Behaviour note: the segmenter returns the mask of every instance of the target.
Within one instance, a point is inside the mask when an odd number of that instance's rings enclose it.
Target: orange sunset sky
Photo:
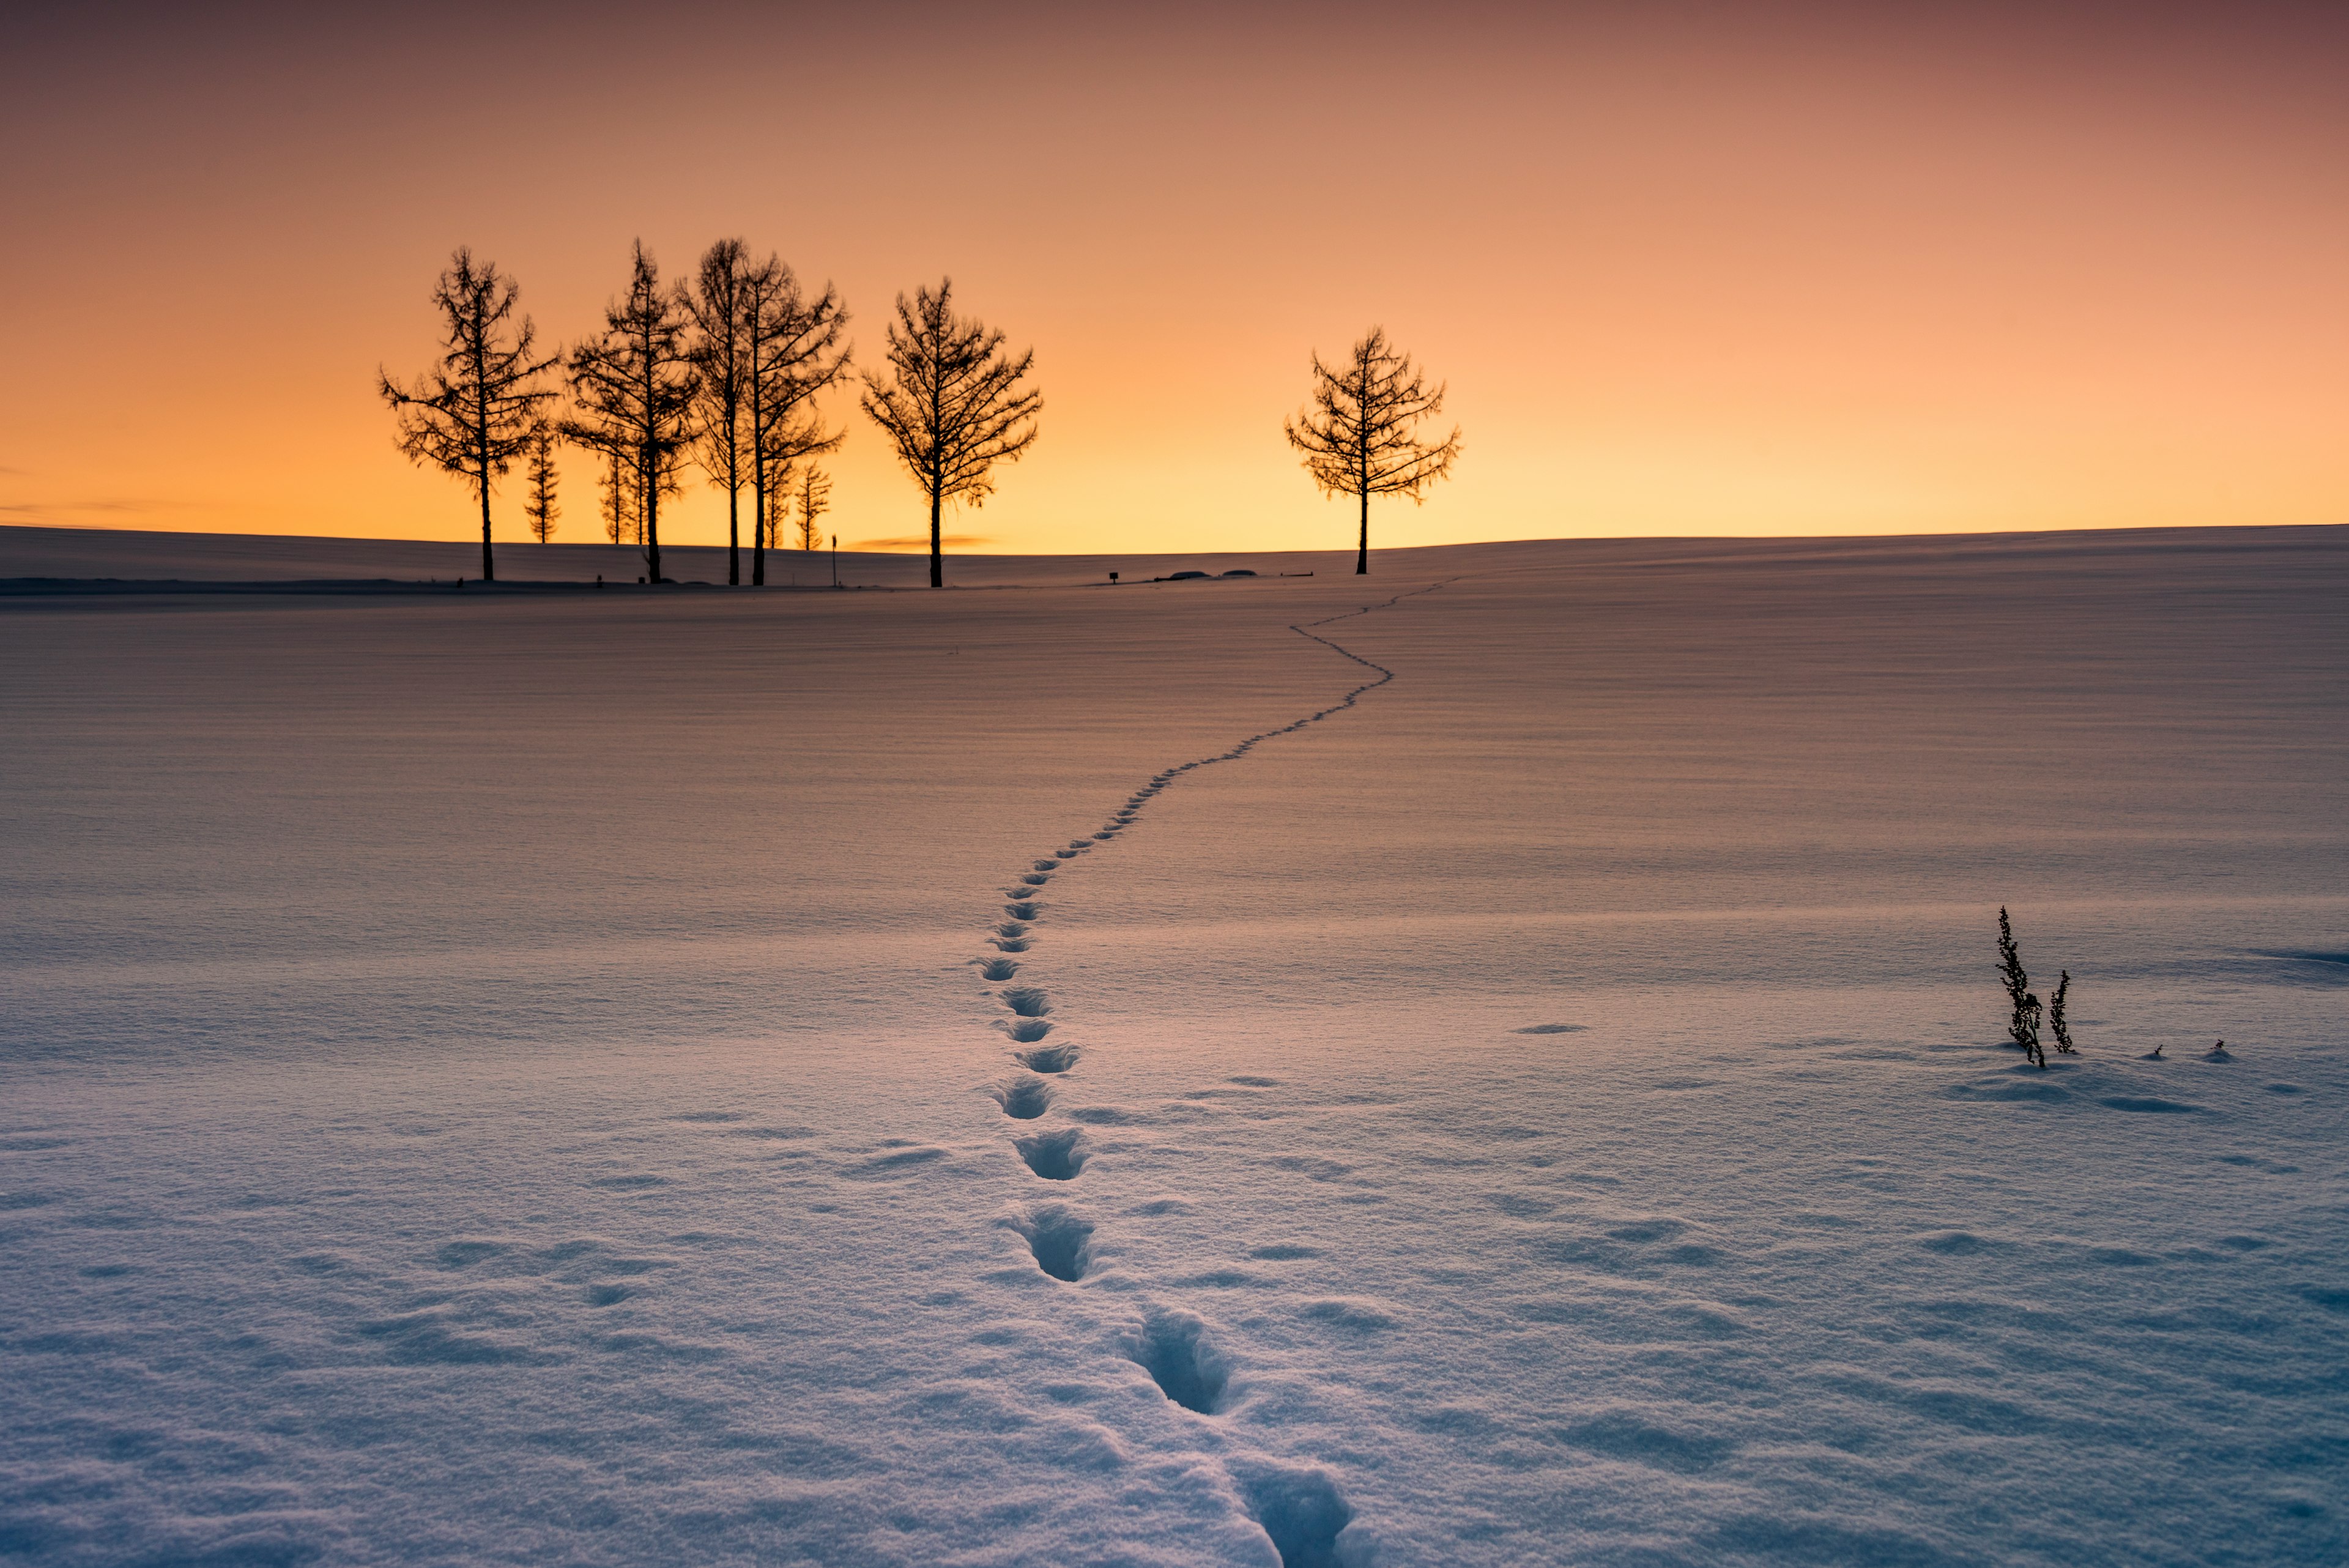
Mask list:
[[[948,533],[996,551],[1350,546],[1350,504],[1318,497],[1279,431],[1305,395],[1309,351],[1338,352],[1375,321],[1448,383],[1466,455],[1426,504],[1374,507],[1374,545],[1582,535],[1834,533],[2349,521],[2349,10],[2339,5],[932,7],[371,7],[363,18],[292,8],[94,7],[14,20],[0,78],[8,244],[0,249],[0,523],[463,539],[477,527],[463,484],[400,459],[372,377],[419,371],[432,356],[431,282],[458,243],[513,274],[544,337],[568,342],[595,326],[639,235],[674,276],[714,237],[737,234],[845,292],[860,359],[874,363],[893,294],[951,273],[960,303],[1037,350],[1043,437],[982,511],[949,514]],[[845,545],[922,535],[926,507],[846,398],[833,524]],[[696,480],[662,525],[668,543],[722,540],[723,499]],[[590,464],[566,465],[563,540],[595,537]],[[519,474],[498,501],[499,538],[522,547]]]

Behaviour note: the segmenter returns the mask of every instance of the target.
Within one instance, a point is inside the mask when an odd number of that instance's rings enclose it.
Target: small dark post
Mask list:
[[[836,589],[840,587],[837,572],[837,535],[831,535],[831,554],[833,582],[832,586]]]

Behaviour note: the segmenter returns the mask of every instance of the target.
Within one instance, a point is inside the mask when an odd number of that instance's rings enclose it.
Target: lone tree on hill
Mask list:
[[[770,516],[770,500],[788,501],[793,469],[802,461],[838,449],[845,431],[827,433],[813,406],[816,397],[837,383],[850,365],[851,348],[843,341],[848,317],[838,293],[829,282],[815,297],[805,296],[792,270],[773,254],[745,275],[742,299],[749,390],[749,442],[754,494],[759,500],[752,583],[763,586],[765,547],[779,539],[780,516]]]
[[[689,352],[697,372],[696,456],[714,486],[726,490],[729,505],[729,585],[740,585],[739,496],[744,479],[745,439],[750,385],[745,295],[748,271],[743,241],[727,238],[714,243],[703,255],[693,284],[679,288],[679,302],[694,327]]]
[[[1375,327],[1353,347],[1350,359],[1336,369],[1312,356],[1312,406],[1283,422],[1288,441],[1303,453],[1307,471],[1325,494],[1359,497],[1361,524],[1356,575],[1367,575],[1368,504],[1373,494],[1404,494],[1419,504],[1428,485],[1446,476],[1462,446],[1458,427],[1440,444],[1417,441],[1413,429],[1421,420],[1439,415],[1447,387],[1440,384],[1431,392],[1407,356],[1388,344],[1381,327]]]
[[[680,493],[677,469],[692,436],[692,410],[699,380],[688,351],[688,319],[675,295],[660,286],[657,267],[638,241],[634,247],[631,281],[624,296],[606,307],[606,327],[601,334],[570,349],[568,369],[574,398],[585,417],[563,422],[565,438],[595,450],[622,456],[632,468],[649,581],[661,582],[657,523],[660,497]]]
[[[801,480],[796,494],[799,510],[799,541],[803,551],[812,551],[821,545],[823,538],[817,519],[830,509],[829,496],[833,483],[820,467],[812,464]]]
[[[443,352],[437,366],[406,388],[378,369],[378,390],[398,416],[398,447],[409,460],[465,477],[475,487],[481,507],[483,580],[494,580],[491,502],[492,484],[528,447],[552,391],[534,385],[557,358],[536,358],[534,325],[527,315],[514,317],[518,288],[491,263],[475,264],[469,248],[460,246],[438,281],[432,301],[444,318]]]
[[[554,455],[556,436],[552,426],[543,422],[535,430],[528,450],[527,480],[530,493],[524,507],[530,530],[540,544],[548,543],[555,533],[560,512],[557,497],[558,475]]]
[[[920,286],[911,302],[901,293],[886,337],[887,376],[865,372],[862,409],[888,434],[904,466],[926,493],[930,504],[930,586],[943,586],[940,514],[946,502],[960,501],[978,507],[994,489],[988,473],[997,462],[1016,462],[1037,439],[1040,393],[1019,386],[1033,367],[1032,348],[1014,361],[1000,352],[1005,334],[950,312],[951,278],[935,293]]]

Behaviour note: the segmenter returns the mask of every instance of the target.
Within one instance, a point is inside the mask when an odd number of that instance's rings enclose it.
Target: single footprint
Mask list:
[[[1016,975],[1020,966],[1016,961],[1006,958],[977,959],[970,961],[978,965],[982,976],[986,981],[998,981],[1009,980]]]
[[[1221,1406],[1228,1381],[1228,1367],[1207,1334],[1206,1323],[1188,1311],[1154,1311],[1124,1339],[1127,1356],[1144,1369],[1170,1401],[1200,1415],[1214,1415]]]
[[[1028,936],[1030,929],[1025,924],[1016,919],[1008,919],[998,924],[994,929],[996,935],[1009,939],[1017,939]]]
[[[1030,921],[1039,918],[1042,907],[1040,903],[1031,900],[1019,900],[1007,903],[1005,907],[1006,913],[1016,920]]]
[[[1054,859],[1040,859],[1033,862],[1032,870],[1042,873],[1050,873],[1059,868],[1059,862]]]
[[[1032,888],[1042,887],[1051,879],[1049,874],[1032,872],[1021,876],[1019,880],[1023,884]]]
[[[1090,1150],[1080,1128],[1057,1128],[1016,1138],[1013,1145],[1032,1173],[1048,1180],[1065,1181],[1074,1179],[1090,1158]]]
[[[1052,1202],[1035,1206],[1014,1223],[1028,1241],[1038,1265],[1047,1275],[1069,1282],[1080,1282],[1091,1263],[1090,1243],[1095,1226],[1064,1204]]]
[[[1025,1044],[1040,1041],[1051,1032],[1054,1026],[1049,1020],[1040,1017],[1020,1017],[1009,1022],[999,1020],[992,1026],[1008,1033],[1014,1041]]]
[[[1270,1539],[1284,1568],[1331,1568],[1341,1562],[1339,1537],[1354,1520],[1354,1511],[1329,1473],[1318,1468],[1294,1469],[1268,1463],[1237,1465],[1233,1468],[1250,1511]]]
[[[1015,1119],[1032,1120],[1040,1116],[1050,1108],[1053,1096],[1053,1087],[1041,1077],[1027,1076],[1008,1079],[990,1087],[988,1093],[999,1104],[1006,1115]]]
[[[1061,1075],[1071,1069],[1081,1054],[1081,1049],[1071,1042],[1040,1047],[1027,1051],[1012,1053],[1014,1059],[1031,1071],[1041,1074]]]
[[[1041,1017],[1050,1012],[1051,1009],[1048,994],[1040,989],[1029,986],[1006,987],[998,996],[1014,1013],[1023,1017]]]

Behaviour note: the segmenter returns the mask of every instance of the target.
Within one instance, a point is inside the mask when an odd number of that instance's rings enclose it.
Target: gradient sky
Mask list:
[[[732,234],[844,290],[867,363],[895,292],[951,273],[961,302],[1037,351],[1044,433],[982,511],[950,514],[948,530],[999,551],[1346,546],[1350,507],[1319,498],[1279,432],[1305,395],[1307,361],[1379,323],[1450,387],[1466,455],[1424,505],[1374,506],[1374,545],[1581,535],[1853,533],[2349,520],[2349,6],[1660,5],[941,8],[857,6],[378,7],[363,17],[291,8],[77,7],[14,21],[0,74],[0,187],[10,242],[0,254],[0,523],[460,538],[475,527],[463,485],[401,460],[371,378],[429,361],[433,276],[460,242],[514,275],[543,335],[567,341],[595,326],[640,235],[672,275]],[[833,519],[844,544],[918,535],[925,506],[846,400]],[[698,483],[662,531],[671,543],[722,538],[723,499]],[[572,460],[561,539],[594,537],[591,468]],[[519,476],[500,495],[500,537],[522,542]]]

